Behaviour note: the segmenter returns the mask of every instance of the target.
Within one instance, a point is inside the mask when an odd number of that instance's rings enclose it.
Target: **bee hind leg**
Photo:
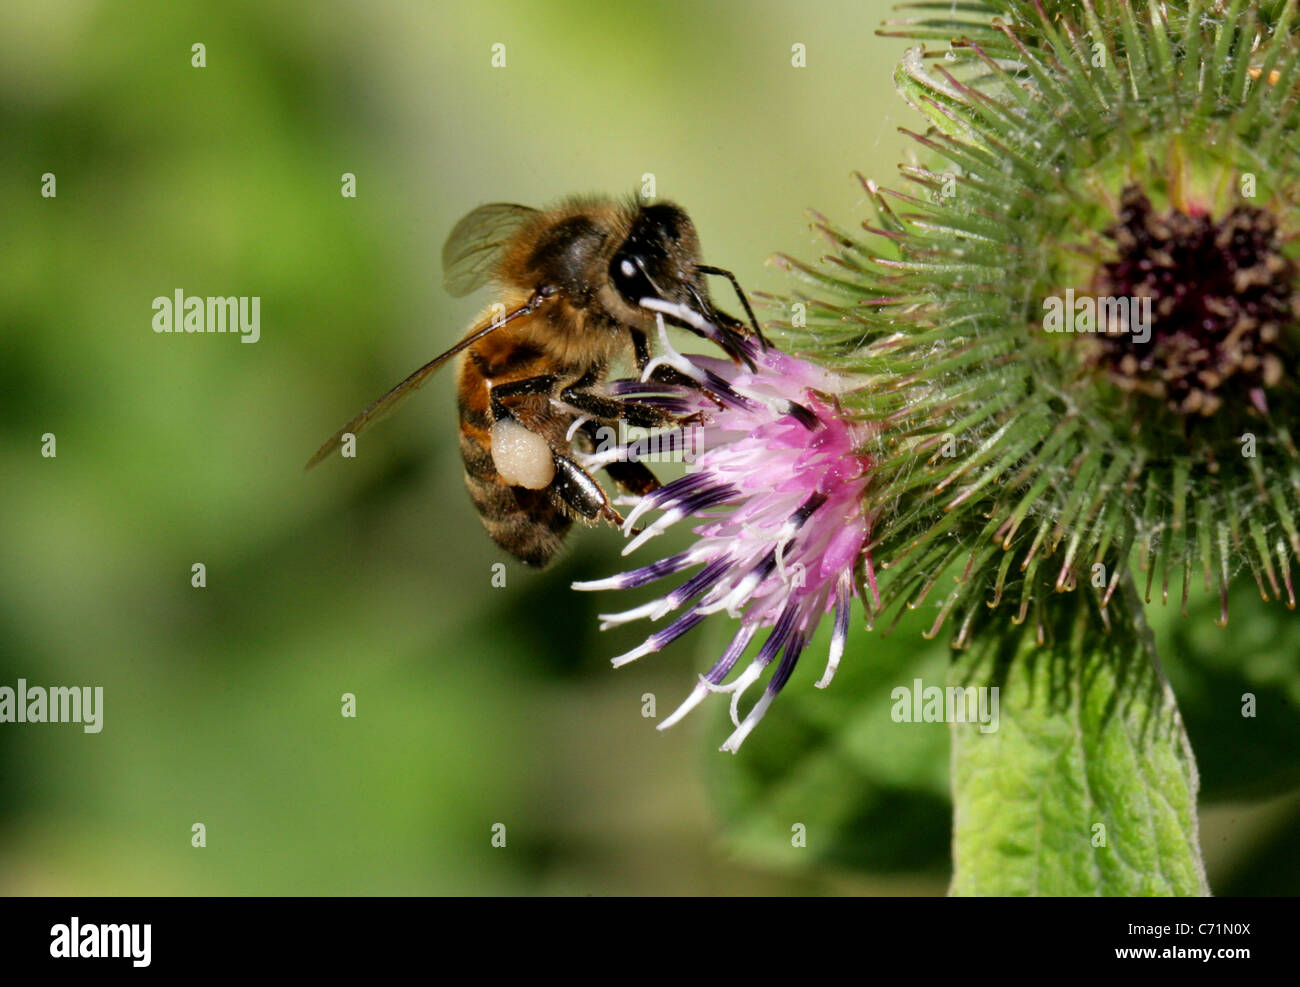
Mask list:
[[[575,461],[559,453],[554,454],[555,475],[549,489],[563,504],[590,522],[604,520],[621,529],[626,521],[614,507],[603,489],[595,478]]]
[[[546,489],[554,502],[590,522],[605,521],[621,529],[626,521],[612,504],[597,480],[585,469],[570,457],[553,450],[554,475]],[[493,388],[491,394],[492,417],[495,422],[513,421],[527,428],[527,423],[520,420],[510,406],[517,399],[525,396],[552,393],[559,380],[556,375],[540,375],[535,377],[508,381]],[[581,382],[590,383],[585,376]]]

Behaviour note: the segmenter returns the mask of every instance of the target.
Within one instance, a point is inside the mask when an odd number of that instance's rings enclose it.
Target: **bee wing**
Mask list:
[[[421,387],[450,356],[459,351],[460,347],[441,355],[417,370],[361,412],[319,448],[308,462],[305,469],[313,468],[341,447],[344,436],[350,433],[354,436],[391,413],[408,397]]]
[[[371,425],[392,413],[398,406],[417,390],[445,363],[478,340],[521,317],[526,317],[536,311],[551,295],[539,291],[531,297],[527,303],[475,329],[448,350],[415,371],[361,412],[323,444],[306,464],[305,469],[313,468],[341,447],[345,434],[356,435]]]
[[[506,203],[493,203],[478,207],[462,218],[451,231],[442,252],[445,286],[450,294],[457,297],[468,294],[487,282],[491,276],[505,245],[538,210],[522,205]]]

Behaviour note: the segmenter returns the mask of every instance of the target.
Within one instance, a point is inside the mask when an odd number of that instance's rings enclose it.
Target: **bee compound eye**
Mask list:
[[[659,293],[647,274],[644,259],[637,254],[625,253],[614,258],[610,267],[610,274],[617,290],[628,303],[634,306],[639,305],[641,299],[649,297],[658,297]]]

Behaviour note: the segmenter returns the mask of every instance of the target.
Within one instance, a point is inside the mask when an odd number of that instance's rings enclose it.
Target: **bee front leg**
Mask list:
[[[645,333],[637,329],[630,330],[634,353],[635,364],[639,375],[643,373],[650,360],[650,352],[648,340]]]

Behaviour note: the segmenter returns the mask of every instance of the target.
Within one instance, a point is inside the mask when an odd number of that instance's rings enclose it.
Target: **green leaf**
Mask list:
[[[984,733],[975,722],[953,727],[954,835],[953,895],[1208,895],[1198,839],[1196,809],[1198,777],[1191,749],[1172,693],[1161,670],[1141,608],[1128,584],[1126,594],[1111,601],[1107,631],[1082,593],[1055,600],[1041,647],[1032,620],[1019,627],[991,619],[974,650],[953,666],[953,685],[999,688],[997,729]]]
[[[812,686],[822,673],[829,636],[828,620],[810,644],[793,676],[762,723],[734,758],[720,756],[715,748],[731,729],[724,702],[716,702],[704,764],[727,822],[727,844],[734,854],[769,867],[795,869],[821,864],[874,873],[921,872],[942,879],[948,872],[951,841],[948,769],[949,737],[943,723],[897,723],[891,717],[891,691],[920,677],[927,683],[942,683],[947,673],[949,649],[942,641],[926,642],[919,634],[934,620],[931,613],[910,613],[888,638],[854,626],[836,677],[825,690]],[[795,839],[800,823],[804,827],[801,839]]]

